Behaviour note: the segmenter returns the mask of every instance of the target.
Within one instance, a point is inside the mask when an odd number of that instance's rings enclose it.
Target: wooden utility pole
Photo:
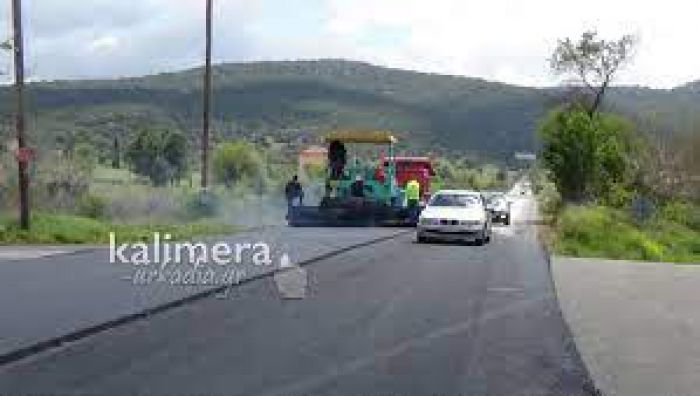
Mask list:
[[[27,230],[30,228],[29,183],[28,166],[30,157],[26,148],[25,131],[24,96],[24,58],[22,24],[22,7],[21,0],[12,0],[13,24],[13,42],[15,81],[16,101],[16,125],[18,172],[20,203],[20,225],[22,229]]]
[[[211,92],[212,87],[211,72],[212,11],[212,4],[213,0],[206,0],[206,48],[204,77],[203,102],[203,112],[202,149],[202,159],[201,189],[207,189],[209,176],[209,151],[210,129],[210,110],[212,93]]]

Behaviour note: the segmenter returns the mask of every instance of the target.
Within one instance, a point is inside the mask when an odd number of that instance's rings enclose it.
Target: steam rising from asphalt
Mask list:
[[[287,207],[283,194],[274,195],[272,194],[259,195],[250,193],[234,199],[226,196],[222,197],[222,202],[219,209],[218,220],[231,224],[248,227],[279,225],[285,224],[285,219]]]
[[[247,227],[286,225],[287,203],[284,194],[284,185],[279,188],[274,188],[261,194],[250,192],[238,194],[234,197],[223,197],[217,217],[221,221],[230,224]],[[324,182],[312,179],[302,171],[299,176],[304,192],[303,205],[318,206],[324,193]],[[264,171],[262,177],[265,178]]]

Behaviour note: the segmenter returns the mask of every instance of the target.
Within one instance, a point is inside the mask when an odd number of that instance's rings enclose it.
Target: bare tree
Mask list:
[[[593,116],[598,110],[603,100],[605,94],[617,71],[631,59],[631,52],[636,42],[633,35],[624,35],[618,40],[610,41],[598,38],[597,31],[588,31],[583,33],[577,42],[569,38],[560,40],[550,60],[550,66],[555,75],[565,75],[573,78],[574,85],[580,88],[580,95],[590,99],[587,108],[588,116]]]

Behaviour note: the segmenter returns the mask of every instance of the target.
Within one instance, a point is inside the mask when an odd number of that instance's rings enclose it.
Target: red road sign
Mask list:
[[[32,160],[35,156],[35,150],[32,148],[25,147],[23,148],[18,148],[15,152],[15,156],[18,162],[22,162],[27,163]]]

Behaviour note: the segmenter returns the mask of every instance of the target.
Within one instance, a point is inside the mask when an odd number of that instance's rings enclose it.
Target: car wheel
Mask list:
[[[485,230],[483,231],[482,231],[480,236],[475,239],[475,244],[478,246],[483,246],[485,242],[486,234]]]

